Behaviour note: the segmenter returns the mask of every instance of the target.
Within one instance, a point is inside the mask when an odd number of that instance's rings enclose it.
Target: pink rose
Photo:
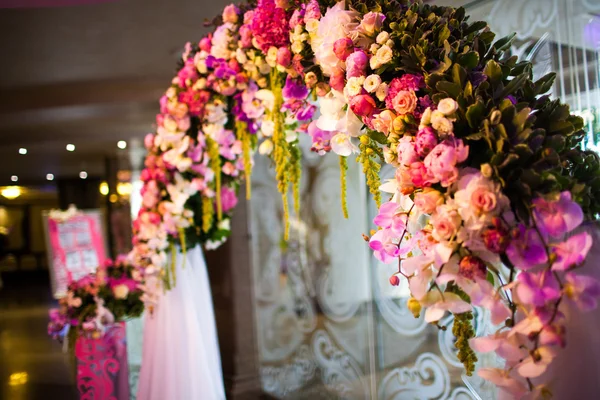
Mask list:
[[[456,235],[461,224],[461,219],[457,210],[450,206],[445,204],[436,208],[436,209],[432,216],[430,221],[434,229],[433,234],[434,238],[439,241],[445,240],[449,240]]]
[[[471,194],[471,204],[475,209],[481,213],[485,213],[493,211],[496,207],[497,201],[496,194],[487,187],[482,186],[475,189]]]
[[[235,23],[238,21],[239,8],[236,5],[232,4],[228,5],[224,9],[222,14],[223,22],[228,23],[226,22]]]
[[[414,200],[415,207],[421,212],[427,214],[433,213],[438,206],[444,203],[444,196],[438,191],[434,189],[430,188],[425,188],[423,191],[416,194]]]
[[[343,91],[343,90],[345,86],[345,79],[343,70],[339,68],[335,68],[332,73],[330,77],[330,81],[329,83],[331,87],[332,88],[339,91]]]
[[[410,136],[403,136],[400,140],[397,146],[396,150],[398,154],[398,159],[399,163],[408,166],[420,160],[416,151],[415,144]]]
[[[385,15],[381,13],[374,12],[370,12],[365,14],[358,28],[358,30],[368,36],[372,36],[376,31],[380,30],[382,26],[385,19]]]
[[[397,116],[390,110],[385,110],[380,113],[374,116],[372,123],[374,129],[387,135],[388,135],[392,126],[393,121]]]
[[[410,91],[399,91],[397,95],[393,98],[392,103],[394,109],[399,115],[403,115],[411,113],[416,109],[418,99],[415,94],[411,89]]]
[[[374,111],[376,107],[376,103],[370,95],[364,94],[366,95],[360,95],[353,97],[350,101],[350,107],[353,112],[358,116],[368,116]]]
[[[284,67],[288,67],[290,65],[291,61],[291,53],[288,47],[282,47],[278,49],[277,54],[277,63],[282,66]]]
[[[254,18],[254,10],[249,10],[244,14],[244,18],[243,23],[246,25],[251,24]]]
[[[199,43],[199,46],[201,50],[208,52],[210,52],[212,46],[211,43],[211,39],[210,37],[206,37],[202,39],[201,39]]]
[[[334,54],[342,61],[346,61],[350,55],[354,52],[354,48],[353,41],[349,38],[341,38],[334,42],[333,49]]]
[[[304,13],[299,9],[295,9],[291,17],[289,22],[289,26],[291,30],[294,30],[296,26],[302,24],[303,22],[303,17]]]
[[[465,146],[461,139],[457,139],[454,137],[449,137],[443,142],[437,145],[424,159],[424,164],[435,180],[436,182],[440,182],[442,186],[447,187],[457,180],[458,176],[458,169],[455,167],[461,162],[465,161],[468,155],[468,146]]]
[[[366,68],[368,64],[369,60],[367,54],[361,50],[357,50],[348,56],[346,60],[346,78],[365,76],[366,72]]]
[[[415,142],[417,152],[419,156],[424,157],[431,152],[438,143],[438,139],[436,134],[434,130],[430,127],[426,127],[418,131]]]
[[[146,135],[144,139],[144,144],[146,148],[146,149],[150,150],[154,145],[154,135],[150,133]]]

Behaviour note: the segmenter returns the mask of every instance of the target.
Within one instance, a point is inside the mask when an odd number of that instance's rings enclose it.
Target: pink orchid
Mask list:
[[[566,281],[563,289],[567,297],[572,301],[583,311],[588,311],[596,308],[597,304],[597,300],[600,295],[600,282],[593,277],[582,275],[577,275],[573,273],[567,273],[565,277]]]
[[[494,287],[491,283],[484,279],[476,279],[475,282],[469,280],[468,285],[458,285],[470,296],[472,304],[489,310],[492,323],[495,325],[502,323],[511,316],[511,313],[505,302],[500,296],[499,292]]]
[[[478,371],[478,375],[482,378],[491,382],[498,386],[501,390],[505,391],[517,399],[524,395],[527,391],[526,386],[519,380],[511,376],[509,372],[503,369],[497,368],[482,368]]]
[[[591,235],[585,231],[569,238],[565,242],[554,245],[553,253],[557,256],[556,260],[552,266],[552,269],[556,271],[565,271],[581,264],[585,259],[593,243]]]
[[[378,226],[382,228],[389,228],[392,233],[400,237],[406,228],[407,218],[407,214],[403,212],[400,206],[395,202],[391,201],[381,205],[378,215],[374,218],[373,222]]]
[[[540,197],[533,200],[534,210],[534,217],[541,230],[551,236],[555,237],[559,237],[571,231],[582,223],[583,219],[583,212],[581,208],[576,202],[572,201],[571,193],[567,191],[563,191],[557,200],[549,201]]]
[[[389,264],[397,260],[398,254],[398,245],[393,243],[393,236],[388,229],[381,229],[374,234],[371,238],[369,242],[369,246],[374,252],[375,257],[382,262],[386,264]]]
[[[517,373],[523,377],[528,378],[536,378],[545,372],[548,366],[556,356],[556,351],[552,347],[546,346],[540,346],[516,366]]]
[[[456,294],[450,292],[440,293],[439,291],[433,290],[425,296],[423,303],[427,308],[425,315],[425,322],[432,322],[439,321],[448,310],[454,314],[458,314],[466,312],[472,309],[471,305],[463,300]]]
[[[560,296],[560,288],[558,282],[550,269],[539,273],[522,272],[518,275],[517,280],[518,284],[516,288],[516,293],[519,299],[522,303],[536,307],[540,307],[551,301],[558,299]]]
[[[496,334],[481,337],[473,338],[469,340],[469,345],[474,351],[482,353],[495,352],[500,357],[510,362],[513,362],[521,360],[527,355],[527,351],[523,348],[519,338],[515,336],[508,336],[508,331],[494,333]]]
[[[535,229],[527,229],[524,225],[520,224],[517,229],[514,236],[506,250],[506,253],[511,263],[518,268],[525,270],[535,267],[548,261],[548,257],[543,243],[538,233]]]

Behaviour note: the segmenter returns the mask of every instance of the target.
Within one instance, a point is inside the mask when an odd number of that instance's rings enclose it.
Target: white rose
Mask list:
[[[221,220],[218,225],[218,228],[222,230],[227,230],[227,231],[231,230],[230,224],[230,220],[229,218],[225,218]]]
[[[379,75],[373,74],[368,76],[365,80],[363,85],[365,89],[368,93],[372,93],[376,91],[380,85],[381,83],[381,78]]]
[[[431,121],[432,111],[430,107],[428,107],[423,113],[422,115],[419,129],[421,129],[431,124]]]
[[[365,81],[365,77],[352,77],[350,78],[349,78],[345,87],[345,91],[348,97],[349,96],[355,96],[361,93],[363,84]]]
[[[444,117],[437,117],[439,118],[432,119],[432,125],[435,130],[440,134],[447,134],[452,132],[453,128],[453,123],[448,119]]]
[[[271,46],[268,50],[267,55],[265,59],[268,65],[274,68],[277,64],[277,54],[278,50],[275,46]]]
[[[454,99],[450,98],[445,98],[440,101],[437,107],[437,110],[446,116],[452,115],[456,112],[458,108],[458,104]]]
[[[300,41],[294,41],[292,44],[291,49],[293,53],[298,54],[302,52],[304,48],[304,44]]]
[[[383,31],[379,33],[376,38],[376,42],[381,45],[385,44],[388,40],[390,35],[389,34],[388,32],[384,31]]]
[[[258,149],[260,155],[270,155],[273,149],[273,142],[269,139],[267,139],[261,143]]]
[[[129,292],[129,288],[125,285],[121,284],[114,287],[113,288],[113,293],[116,299],[124,299],[128,296]]]
[[[380,45],[374,43],[370,46],[369,51],[372,54],[376,54],[378,50],[380,47]]]
[[[393,51],[388,45],[384,45],[378,49],[374,57],[372,57],[370,61],[370,65],[372,69],[376,69],[388,63],[392,60],[393,56]]]
[[[311,19],[306,21],[305,22],[305,28],[308,32],[312,33],[317,31],[319,24],[319,20],[315,19]]]
[[[270,120],[264,120],[261,126],[261,132],[264,137],[270,137],[273,135],[275,126],[274,122]]]
[[[384,101],[387,96],[388,92],[388,85],[385,83],[381,83],[377,89],[376,92],[376,96],[380,101]]]

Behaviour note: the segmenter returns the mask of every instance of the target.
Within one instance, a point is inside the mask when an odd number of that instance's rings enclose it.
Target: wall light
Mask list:
[[[48,173],[46,176],[46,179],[49,181],[53,181],[54,179],[54,175],[52,173]]]
[[[18,180],[18,176],[16,175],[12,175],[11,177],[11,181],[13,182],[17,182]]]
[[[116,189],[118,194],[122,196],[129,196],[132,192],[132,187],[131,183],[127,182],[119,182]]]
[[[119,140],[121,141],[118,141],[117,145],[119,149],[126,149],[127,145],[127,142],[123,140]]]
[[[79,174],[79,177],[82,179],[87,179],[88,175],[89,174],[85,171],[81,171]]]
[[[66,146],[66,150],[71,152],[75,151],[75,145],[73,144],[67,144]]]
[[[109,194],[109,187],[107,182],[102,182],[99,186],[99,190],[102,195],[105,196]]]
[[[27,149],[25,148],[19,148],[19,154],[24,155],[28,154],[27,153]]]
[[[7,186],[9,187],[4,187],[0,192],[1,195],[7,199],[11,200],[15,199],[20,196],[22,192],[20,187],[18,186]]]

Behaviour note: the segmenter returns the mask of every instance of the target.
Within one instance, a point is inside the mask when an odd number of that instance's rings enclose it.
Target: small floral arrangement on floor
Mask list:
[[[94,337],[100,337],[110,325],[131,318],[139,317],[145,308],[142,297],[144,292],[141,288],[141,277],[139,271],[128,260],[126,256],[119,256],[115,261],[109,260],[103,266],[98,268],[95,274],[91,274],[69,284],[66,296],[59,300],[59,308],[51,309],[49,313],[50,319],[48,327],[48,334],[55,339],[61,338],[69,325],[71,334],[79,336]]]

